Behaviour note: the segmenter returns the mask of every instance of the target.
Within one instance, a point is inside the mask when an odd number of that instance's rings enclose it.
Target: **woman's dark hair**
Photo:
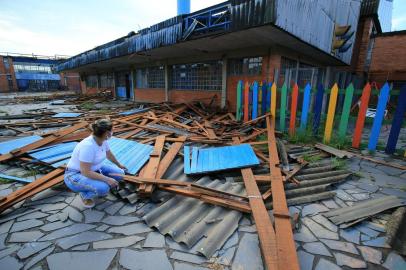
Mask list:
[[[107,119],[98,119],[100,120],[96,120],[92,125],[93,134],[97,137],[102,137],[105,132],[110,131],[111,131],[113,126],[111,121]]]

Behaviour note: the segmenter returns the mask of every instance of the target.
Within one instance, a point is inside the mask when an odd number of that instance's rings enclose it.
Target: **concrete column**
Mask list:
[[[222,70],[222,83],[221,100],[221,108],[223,108],[226,106],[227,94],[227,58],[223,58],[222,63],[223,61]]]
[[[169,67],[166,63],[164,67],[165,84],[165,101],[168,102],[169,100]]]
[[[116,92],[116,74],[113,70],[113,96],[116,100],[117,97]]]
[[[130,87],[131,91],[130,92],[130,96],[132,101],[135,101],[135,77],[134,79],[135,73],[133,68],[131,69],[130,78]]]
[[[99,92],[100,88],[100,75],[98,74],[96,74],[97,80],[97,92]]]

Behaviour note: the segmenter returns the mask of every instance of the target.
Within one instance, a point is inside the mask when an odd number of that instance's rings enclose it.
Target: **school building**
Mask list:
[[[31,55],[12,53],[0,53],[0,92],[37,91],[44,91],[65,90],[80,91],[80,86],[79,75],[76,73],[68,72],[59,74],[55,71],[55,67],[65,58],[57,56],[49,56]]]
[[[236,90],[238,81],[274,81],[278,84],[297,82],[301,88],[309,81],[313,86],[322,83],[328,88],[332,82],[339,82],[341,88],[350,82],[362,85],[369,79],[389,80],[389,77],[381,76],[385,72],[375,70],[375,62],[379,60],[373,50],[385,51],[391,49],[381,45],[394,36],[402,42],[406,36],[402,33],[392,35],[382,32],[382,28],[390,29],[392,0],[319,0],[315,1],[299,0],[230,0],[193,13],[178,4],[178,16],[159,23],[135,33],[131,32],[127,35],[72,57],[57,65],[57,72],[72,72],[79,73],[82,93],[91,93],[108,90],[117,98],[146,102],[160,102],[164,101],[181,102],[196,100],[221,106],[227,106],[231,111],[235,110]],[[389,64],[393,81],[404,80],[404,61],[399,60],[399,67],[394,67]]]

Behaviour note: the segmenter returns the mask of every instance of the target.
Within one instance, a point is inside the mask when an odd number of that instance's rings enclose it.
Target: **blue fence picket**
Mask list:
[[[269,82],[267,86],[266,104],[266,112],[269,112],[270,110],[271,96],[271,92],[272,82]]]
[[[398,98],[398,102],[392,123],[392,125],[387,143],[386,150],[385,148],[386,153],[392,154],[395,152],[396,146],[400,132],[403,120],[404,120],[404,115],[406,111],[406,84],[404,84],[400,91],[400,94]]]
[[[314,111],[313,128],[313,134],[317,134],[320,124],[322,107],[324,91],[324,88],[322,84],[320,83],[317,90],[315,103],[313,111]]]
[[[252,119],[253,119],[257,118],[258,114],[258,82],[255,81],[253,85],[253,90],[252,107]]]
[[[386,107],[389,97],[390,88],[388,83],[384,83],[386,84],[381,88],[379,96],[378,103],[375,116],[372,127],[370,135],[370,139],[368,145],[368,150],[372,151],[376,151],[376,146],[378,142],[380,131],[382,124]]]
[[[309,111],[310,101],[311,87],[309,83],[307,83],[304,89],[303,101],[302,108],[301,116],[300,129],[301,132],[304,132],[306,128],[307,124],[307,119]]]

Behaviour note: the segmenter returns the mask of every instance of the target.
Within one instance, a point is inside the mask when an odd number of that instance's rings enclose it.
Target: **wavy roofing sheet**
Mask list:
[[[111,150],[119,161],[128,168],[128,172],[131,174],[137,173],[144,164],[149,160],[150,154],[153,150],[153,147],[149,145],[145,145],[137,142],[114,137],[109,140],[109,145]],[[68,143],[62,143],[54,146],[42,148],[38,151],[32,152],[29,155],[36,160],[47,163],[56,168],[57,167],[67,164],[75,147],[79,143],[75,142],[70,142]],[[111,162],[106,159],[105,163],[111,164]]]
[[[197,199],[175,196],[170,199],[144,216],[143,218],[147,225],[158,229],[161,234],[166,235],[170,235],[174,241],[184,244],[188,247],[209,258],[219,249],[222,247],[227,240],[238,228],[239,221],[242,216],[240,212],[205,203]],[[206,175],[195,183],[217,189],[241,195],[245,194],[245,190],[242,184],[210,179]],[[188,180],[181,170],[176,170],[179,178]]]
[[[33,136],[24,137],[13,140],[5,141],[0,143],[0,154],[4,154],[8,153],[13,150],[20,148],[37,141],[41,139],[42,139],[42,137],[37,135],[33,135]]]
[[[79,116],[83,114],[84,113],[72,113],[68,112],[66,113],[58,113],[52,116],[54,118],[74,118]]]

